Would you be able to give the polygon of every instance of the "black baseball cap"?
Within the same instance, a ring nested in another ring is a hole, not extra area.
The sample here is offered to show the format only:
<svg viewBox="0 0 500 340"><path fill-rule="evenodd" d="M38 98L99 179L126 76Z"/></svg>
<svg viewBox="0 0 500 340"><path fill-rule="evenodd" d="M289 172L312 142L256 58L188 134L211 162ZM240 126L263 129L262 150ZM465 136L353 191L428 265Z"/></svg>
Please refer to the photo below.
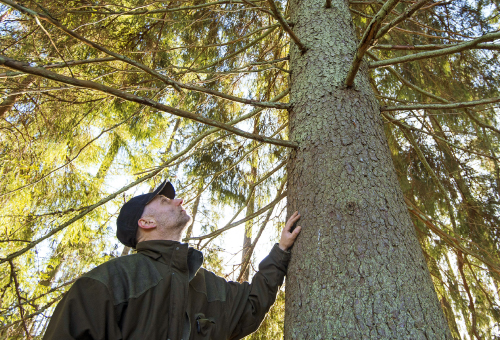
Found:
<svg viewBox="0 0 500 340"><path fill-rule="evenodd" d="M136 236L138 228L138 222L142 215L145 207L151 201L158 195L163 195L171 199L175 198L175 190L172 184L167 181L163 181L153 192L137 196L134 197L124 204L120 211L117 220L117 231L116 235L120 242L126 246L136 248L137 240Z"/></svg>

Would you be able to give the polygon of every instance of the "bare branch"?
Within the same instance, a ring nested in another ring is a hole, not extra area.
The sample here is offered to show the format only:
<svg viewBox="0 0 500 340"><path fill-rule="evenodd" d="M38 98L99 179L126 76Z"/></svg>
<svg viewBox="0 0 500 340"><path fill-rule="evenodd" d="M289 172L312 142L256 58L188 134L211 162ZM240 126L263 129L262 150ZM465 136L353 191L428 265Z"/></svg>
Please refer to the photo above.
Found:
<svg viewBox="0 0 500 340"><path fill-rule="evenodd" d="M20 93L18 92L26 90L34 81L34 77L30 76L27 76L21 83L14 93L10 93L0 104L0 119L4 117L7 112L13 107L17 100Z"/></svg>
<svg viewBox="0 0 500 340"><path fill-rule="evenodd" d="M257 6L256 4L248 0L242 0L243 3L250 5L251 8L257 9L268 14L273 17L275 17L275 14L268 10L262 7ZM264 2L266 0L262 1Z"/></svg>
<svg viewBox="0 0 500 340"><path fill-rule="evenodd" d="M345 86L349 87L353 85L355 77L359 69L362 60L365 53L375 38L382 22L387 16L393 8L397 5L400 0L388 0L374 17L368 25L358 45L356 54L354 60L348 73L345 82Z"/></svg>
<svg viewBox="0 0 500 340"><path fill-rule="evenodd" d="M97 90L129 101L145 105L167 113L190 119L198 122L223 129L246 138L257 140L266 143L282 146L296 148L298 143L289 141L274 139L255 134L249 133L224 123L189 112L159 103L147 98L142 97L94 82L86 80L81 80L62 75L37 67L30 67L21 62L0 55L0 64L10 68L56 81L79 87Z"/></svg>
<svg viewBox="0 0 500 340"><path fill-rule="evenodd" d="M471 41L466 42L455 45L455 46L434 51L424 52L413 54L395 58L373 62L368 66L371 68L377 68L412 61L423 59L432 58L445 55L461 52L461 51L473 48L479 44L479 43L491 41L498 39L500 39L500 31L495 33L489 33Z"/></svg>
<svg viewBox="0 0 500 340"><path fill-rule="evenodd" d="M306 46L301 43L299 39L295 34L286 21L276 6L274 0L268 0L268 2L275 16L280 23L283 28L297 45L299 49L304 54L307 50Z"/></svg>
<svg viewBox="0 0 500 340"><path fill-rule="evenodd" d="M67 67L66 66L70 66L86 64L102 62L117 60L115 57L108 57L104 58L101 58L81 60L68 61L64 63L57 63L45 65L41 65L38 67L46 68L46 69ZM0 78L14 77L16 76L25 75L25 73L21 72L6 72L0 74Z"/></svg>
<svg viewBox="0 0 500 340"><path fill-rule="evenodd" d="M422 103L414 105L408 105L386 106L382 106L381 109L382 112L387 111L417 110L420 109L436 110L445 109L454 109L471 107L475 106L488 104L500 102L500 97L496 97L494 98L490 98L479 100L474 101L460 102L444 104L439 104L435 103L425 104Z"/></svg>
<svg viewBox="0 0 500 340"><path fill-rule="evenodd" d="M456 46L458 44L440 44L418 45L385 45L376 45L372 47L373 49L388 50L437 50ZM479 43L475 46L471 47L471 49L499 50L500 50L500 44Z"/></svg>

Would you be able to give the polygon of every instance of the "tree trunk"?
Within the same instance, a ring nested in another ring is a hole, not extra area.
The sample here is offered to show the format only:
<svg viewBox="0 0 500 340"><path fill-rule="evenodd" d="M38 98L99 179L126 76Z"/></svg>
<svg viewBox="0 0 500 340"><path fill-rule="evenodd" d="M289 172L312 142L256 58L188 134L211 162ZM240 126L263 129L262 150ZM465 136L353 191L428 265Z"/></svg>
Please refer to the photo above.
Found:
<svg viewBox="0 0 500 340"><path fill-rule="evenodd" d="M238 281L241 282L249 281L250 271L250 262L245 267L245 263L253 250L251 247L252 243L252 232L253 220L250 220L245 223L245 231L243 240L241 269ZM258 151L256 150L252 152L250 159L251 170L250 174L249 183L251 186L254 185L257 179L258 155ZM254 191L248 203L246 210L246 217L251 216L255 211L255 199L256 193ZM258 134L259 117L258 115L254 121L253 133ZM252 144L255 145L255 142Z"/></svg>
<svg viewBox="0 0 500 340"><path fill-rule="evenodd" d="M332 2L332 8L325 8L325 0L290 0L290 13L296 34L309 50L303 54L292 44L290 53L291 83L290 139L299 143L299 147L292 155L288 165L288 214L298 209L302 216L300 223L303 229L293 249L286 284L285 339L363 339L367 338L402 339L452 339L449 329L438 299L398 183L380 116L379 106L369 85L366 67L362 66L352 88L345 88L343 83L355 54L357 44L347 1Z"/></svg>
<svg viewBox="0 0 500 340"><path fill-rule="evenodd" d="M252 239L252 232L253 220L250 220L245 223L245 231L243 240L243 244L241 262L243 272L240 273L239 278L240 276L239 282L249 281L250 269L250 265L244 266L244 264L248 256L251 256L250 252L254 250L251 249ZM256 153L254 152L251 157L251 173L250 184L252 185L255 183L257 175L256 157ZM255 191L251 197L248 203L246 210L246 217L251 216L255 211Z"/></svg>
<svg viewBox="0 0 500 340"><path fill-rule="evenodd" d="M13 94L15 95L10 95L5 98L0 105L0 119L4 118L9 110L13 107L17 100L20 95L21 94ZM15 90L15 92L20 92L26 89L34 82L36 78L33 76L27 76Z"/></svg>

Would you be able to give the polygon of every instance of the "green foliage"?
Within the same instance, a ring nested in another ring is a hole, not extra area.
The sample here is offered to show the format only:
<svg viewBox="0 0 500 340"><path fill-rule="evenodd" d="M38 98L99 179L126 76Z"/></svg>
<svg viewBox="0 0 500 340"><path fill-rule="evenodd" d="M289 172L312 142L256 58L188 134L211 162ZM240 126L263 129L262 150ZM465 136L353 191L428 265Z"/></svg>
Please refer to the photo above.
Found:
<svg viewBox="0 0 500 340"><path fill-rule="evenodd" d="M149 107L118 98L108 92L76 87L2 67L0 117L0 245L0 338L22 338L27 331L40 337L53 308L73 281L83 273L122 252L114 238L114 218L124 200L157 184L163 178L176 178L178 191L198 212L196 218L202 236L222 228L223 210L231 207L239 213L252 201L256 212L273 200L286 173L283 167L267 177L290 153L286 148L247 139ZM21 5L57 21L52 23L0 4L0 55L45 68L58 74L98 83L227 124L257 108L231 99L224 94L267 103L288 88L288 36L269 13L266 1L238 2L187 0L154 2L117 0L96 2L51 0L29 0ZM385 114L385 131L406 202L430 219L411 214L441 302L454 337L491 338L500 332L499 267L499 217L500 187L498 105L492 104L463 109L397 111L390 120ZM411 103L462 102L500 96L499 47L468 49L459 53L392 65L394 73L386 68L372 69L371 82L382 106ZM397 48L403 46L455 44L498 30L499 1L430 2L377 41L369 53L380 59L392 59L421 51ZM255 134L287 140L288 111L266 107L235 126ZM284 292L280 291L276 302L258 331L247 339L280 339L283 330ZM221 275L225 274L220 249L211 238L190 242L205 252L207 268ZM353 2L353 22L360 37L382 4ZM202 90L175 89L154 75L154 71L182 84L198 85ZM54 26L56 22L101 47L96 48ZM402 1L387 18L388 23L412 4ZM141 177L143 182L124 193L118 190ZM125 56L133 62L111 59L106 50ZM435 230L444 230L453 240L438 235ZM286 15L287 3L279 0L279 6ZM219 91L223 96L210 95L208 91ZM262 179L253 192L251 184ZM160 174L145 178L159 168ZM93 206L107 197L109 201Z"/></svg>

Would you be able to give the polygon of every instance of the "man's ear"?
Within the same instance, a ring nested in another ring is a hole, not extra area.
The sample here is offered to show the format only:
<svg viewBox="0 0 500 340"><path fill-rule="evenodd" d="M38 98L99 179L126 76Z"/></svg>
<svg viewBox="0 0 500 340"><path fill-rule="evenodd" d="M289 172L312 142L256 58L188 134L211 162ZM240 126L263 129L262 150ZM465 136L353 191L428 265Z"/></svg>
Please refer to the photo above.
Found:
<svg viewBox="0 0 500 340"><path fill-rule="evenodd" d="M145 217L140 219L139 218L138 224L140 229L153 229L157 227L157 224L154 218L150 217Z"/></svg>

